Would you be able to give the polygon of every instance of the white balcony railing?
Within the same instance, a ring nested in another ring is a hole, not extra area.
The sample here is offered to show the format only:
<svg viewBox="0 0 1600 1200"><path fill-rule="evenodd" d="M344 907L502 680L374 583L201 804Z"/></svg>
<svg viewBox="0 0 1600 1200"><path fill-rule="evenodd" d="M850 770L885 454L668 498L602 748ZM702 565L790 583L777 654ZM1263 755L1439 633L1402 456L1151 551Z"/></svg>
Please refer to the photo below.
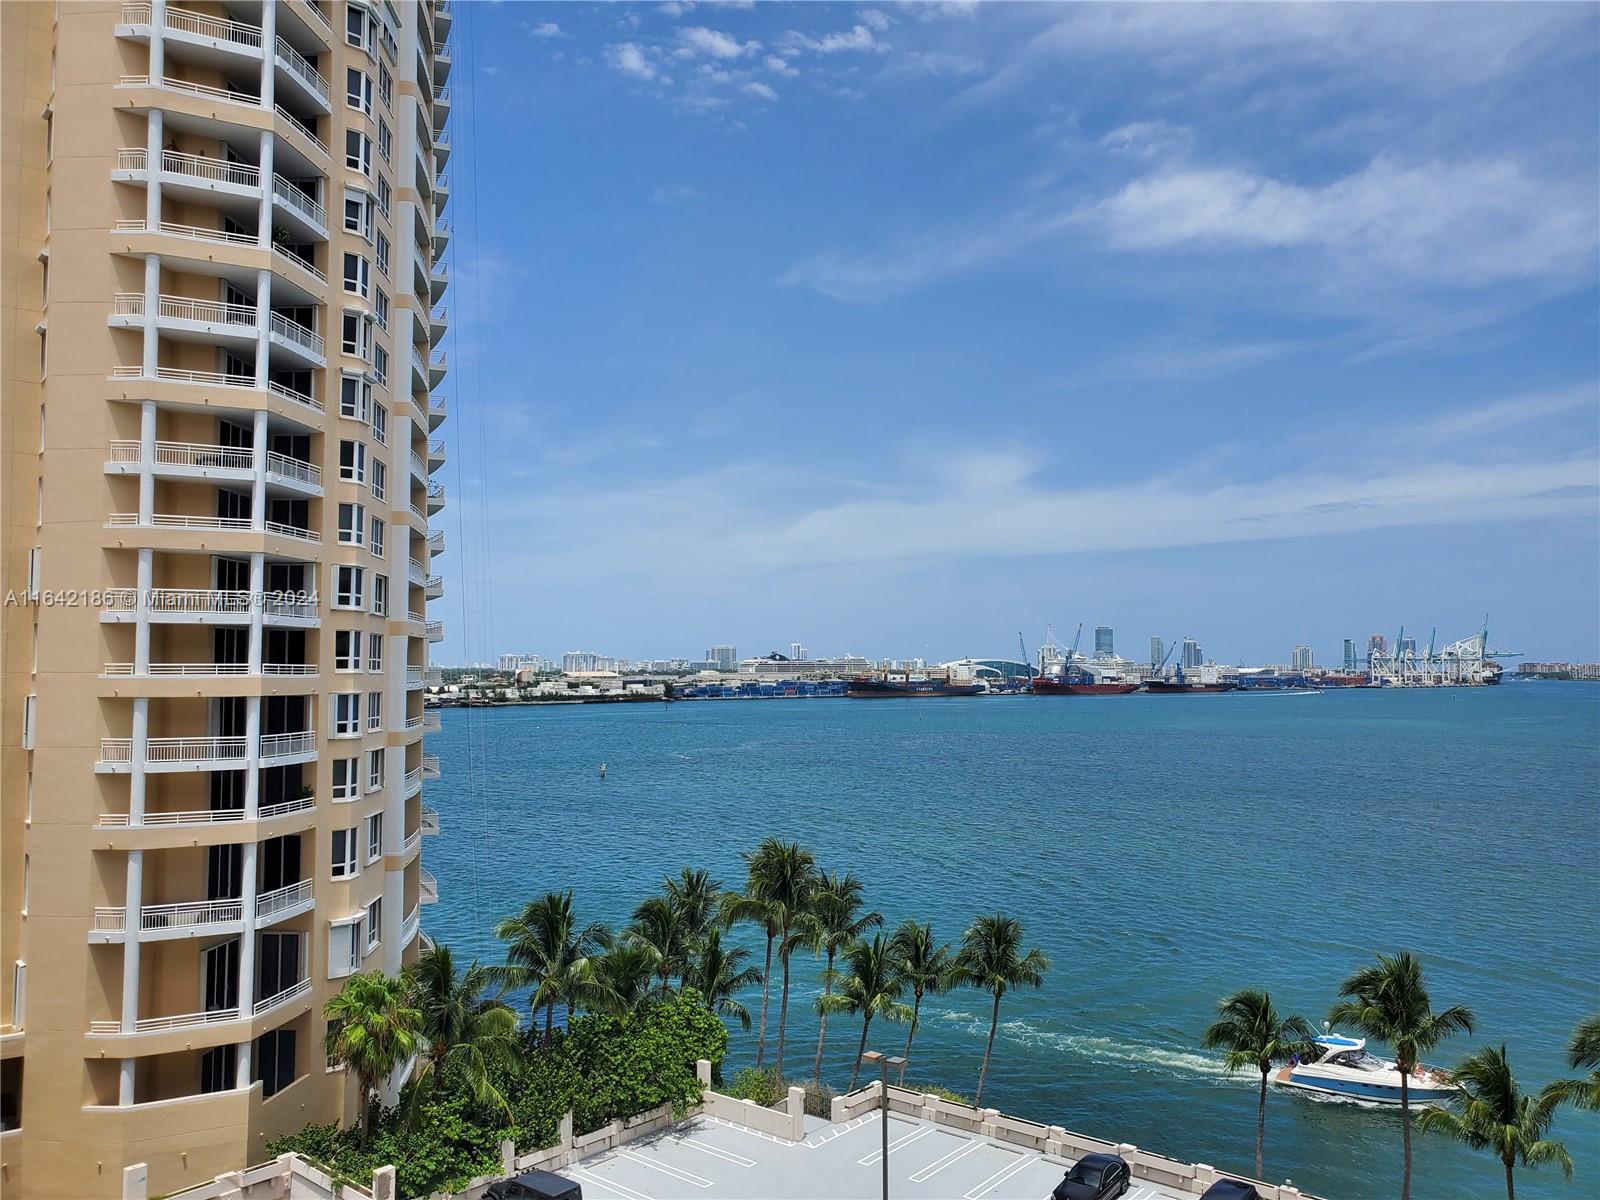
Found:
<svg viewBox="0 0 1600 1200"><path fill-rule="evenodd" d="M320 544L322 540L319 532L277 522L267 521L264 526L266 532L312 543Z"/></svg>
<svg viewBox="0 0 1600 1200"><path fill-rule="evenodd" d="M295 732L265 735L260 738L260 758L265 759L315 753L316 749L316 735L314 731Z"/></svg>
<svg viewBox="0 0 1600 1200"><path fill-rule="evenodd" d="M253 1015L259 1016L290 1003L297 999L306 995L311 991L311 980L309 975L274 995L256 1002L253 1008Z"/></svg>
<svg viewBox="0 0 1600 1200"><path fill-rule="evenodd" d="M165 28L225 42L236 47L258 49L262 46L261 27L210 16L205 14L168 5L165 9ZM133 3L123 5L123 21L130 24L149 24L152 19L150 4Z"/></svg>
<svg viewBox="0 0 1600 1200"><path fill-rule="evenodd" d="M408 667L406 673L406 686L408 690L424 687L425 682L425 673L423 668L417 667Z"/></svg>
<svg viewBox="0 0 1600 1200"><path fill-rule="evenodd" d="M246 818L246 811L242 807L236 808L144 813L139 821L131 821L129 814L108 813L99 815L98 828L128 828L231 824L243 822ZM258 820L269 820L314 808L316 799L312 796L304 796L260 807L257 814Z"/></svg>
<svg viewBox="0 0 1600 1200"><path fill-rule="evenodd" d="M404 795L408 798L420 791L422 780L422 773L420 768L414 768L403 775L403 787Z"/></svg>
<svg viewBox="0 0 1600 1200"><path fill-rule="evenodd" d="M241 922L243 918L243 903L238 898L217 900L175 903L142 906L140 923L141 930L146 932L191 929L214 925Z"/></svg>
<svg viewBox="0 0 1600 1200"><path fill-rule="evenodd" d="M141 522L139 513L108 513L107 526L115 528L132 527L155 528L175 528L214 531L248 531L251 527L250 518L223 517L204 515L178 514L152 514L147 522Z"/></svg>
<svg viewBox="0 0 1600 1200"><path fill-rule="evenodd" d="M317 487L321 487L321 475L320 468L310 463L276 452L269 452L266 457L266 468L268 473Z"/></svg>
<svg viewBox="0 0 1600 1200"><path fill-rule="evenodd" d="M208 444L157 441L154 446L154 460L152 466L247 471L254 468L251 449ZM109 463L120 465L138 465L141 461L142 444L139 440L128 439L111 442Z"/></svg>
<svg viewBox="0 0 1600 1200"><path fill-rule="evenodd" d="M419 868L419 902L423 904L437 903L438 898L438 887L436 877L425 868Z"/></svg>
<svg viewBox="0 0 1600 1200"><path fill-rule="evenodd" d="M308 273L320 283L326 284L326 275L312 263L308 262L297 255L289 253L279 246L274 246L274 255L276 260Z"/></svg>
<svg viewBox="0 0 1600 1200"><path fill-rule="evenodd" d="M418 906L406 914L403 920L401 930L401 942L403 947L408 946L417 935L420 930L420 914Z"/></svg>
<svg viewBox="0 0 1600 1200"><path fill-rule="evenodd" d="M303 215L318 227L326 228L326 215L323 206L314 199L280 175L274 175L274 196Z"/></svg>
<svg viewBox="0 0 1600 1200"><path fill-rule="evenodd" d="M327 157L329 153L328 147L317 134L314 129L290 110L281 105L274 105L275 115L284 119L286 123L309 141L320 153L323 157Z"/></svg>
<svg viewBox="0 0 1600 1200"><path fill-rule="evenodd" d="M419 828L406 837L401 844L399 851L399 856L408 858L420 849L422 832Z"/></svg>
<svg viewBox="0 0 1600 1200"><path fill-rule="evenodd" d="M441 641L444 636L443 623L439 621L425 623L425 635L428 641Z"/></svg>
<svg viewBox="0 0 1600 1200"><path fill-rule="evenodd" d="M217 87L195 83L186 80L165 77L154 79L147 75L124 75L119 78L118 87L138 87L155 86L166 90L260 108L262 98L258 95L229 87Z"/></svg>
<svg viewBox="0 0 1600 1200"><path fill-rule="evenodd" d="M152 763L200 763L216 761L243 761L247 755L247 739L243 737L168 737L148 739L146 745L146 761ZM130 763L132 759L132 738L102 738L100 760L109 763Z"/></svg>
<svg viewBox="0 0 1600 1200"><path fill-rule="evenodd" d="M247 663L167 662L163 663L150 663L142 676L154 678L172 677L199 678L234 676L242 676L250 673ZM106 663L102 674L109 677L132 677L136 675L135 663Z"/></svg>
<svg viewBox="0 0 1600 1200"><path fill-rule="evenodd" d="M260 186L260 172L256 166L177 151L166 150L160 154L160 168L162 173L242 187L255 188ZM129 147L118 149L116 169L120 171L142 171L148 168L148 154L146 149Z"/></svg>
<svg viewBox="0 0 1600 1200"><path fill-rule="evenodd" d="M126 921L126 908L121 906L94 908L92 932L101 933L119 933L125 931Z"/></svg>
<svg viewBox="0 0 1600 1200"><path fill-rule="evenodd" d="M187 239L251 247L257 247L260 241L255 234L236 233L213 227L201 227L162 220L154 229L144 219L131 219L115 221L114 231L122 233L158 233Z"/></svg>
<svg viewBox="0 0 1600 1200"><path fill-rule="evenodd" d="M438 835L440 831L440 824L438 812L424 803L420 808L420 816L419 829L422 834L432 836Z"/></svg>
<svg viewBox="0 0 1600 1200"><path fill-rule="evenodd" d="M280 35L276 41L276 54L286 65L290 71L325 102L329 99L329 84L312 63Z"/></svg>
<svg viewBox="0 0 1600 1200"><path fill-rule="evenodd" d="M262 893L257 897L256 918L258 922L272 919L310 901L312 897L312 889L311 880L306 879L277 889Z"/></svg>
<svg viewBox="0 0 1600 1200"><path fill-rule="evenodd" d="M408 572L408 579L412 582L420 585L426 577L426 572L422 563L414 558L408 558L407 568Z"/></svg>
<svg viewBox="0 0 1600 1200"><path fill-rule="evenodd" d="M286 340L295 344L320 357L324 352L323 338L314 330L308 328L279 314L272 314L270 318L270 331ZM293 397L303 403L311 403L310 397L295 392Z"/></svg>
<svg viewBox="0 0 1600 1200"><path fill-rule="evenodd" d="M439 756L426 754L422 756L420 769L422 777L425 781L436 781L441 778Z"/></svg>
<svg viewBox="0 0 1600 1200"><path fill-rule="evenodd" d="M241 1012L237 1007L196 1013L146 1018L137 1020L132 1031L137 1033L162 1032L206 1027L211 1025L232 1023L241 1019ZM100 1035L124 1033L121 1023L115 1020L95 1020L90 1022L90 1033Z"/></svg>

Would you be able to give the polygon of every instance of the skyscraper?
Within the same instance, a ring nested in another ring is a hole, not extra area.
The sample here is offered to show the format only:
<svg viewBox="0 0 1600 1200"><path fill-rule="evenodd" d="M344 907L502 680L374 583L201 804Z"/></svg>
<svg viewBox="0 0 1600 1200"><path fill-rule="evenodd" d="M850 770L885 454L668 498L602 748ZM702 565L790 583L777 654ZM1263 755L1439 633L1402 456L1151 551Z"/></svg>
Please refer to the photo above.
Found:
<svg viewBox="0 0 1600 1200"><path fill-rule="evenodd" d="M1415 656L1417 643L1415 637L1411 636L1405 636L1398 639L1395 648L1395 652L1397 656L1403 656L1409 654Z"/></svg>
<svg viewBox="0 0 1600 1200"><path fill-rule="evenodd" d="M1346 671L1355 671L1358 667L1359 663L1355 639L1346 638L1343 642L1343 666Z"/></svg>
<svg viewBox="0 0 1600 1200"><path fill-rule="evenodd" d="M718 670L736 670L738 665L737 651L735 645L715 645L708 650L706 656L708 661L715 663Z"/></svg>
<svg viewBox="0 0 1600 1200"><path fill-rule="evenodd" d="M790 659L797 661L803 661L808 659L809 655L808 648L799 642L795 642L790 644Z"/></svg>
<svg viewBox="0 0 1600 1200"><path fill-rule="evenodd" d="M1095 657L1110 657L1114 656L1113 641L1113 628L1104 626L1100 626L1095 628Z"/></svg>
<svg viewBox="0 0 1600 1200"><path fill-rule="evenodd" d="M1291 660L1292 669L1296 672L1305 672L1311 670L1314 664L1314 655L1311 647L1301 644L1293 648Z"/></svg>
<svg viewBox="0 0 1600 1200"><path fill-rule="evenodd" d="M1150 662L1153 667L1160 667L1165 657L1165 644L1163 638L1153 636L1150 640Z"/></svg>
<svg viewBox="0 0 1600 1200"><path fill-rule="evenodd" d="M419 849L438 821L420 795L438 768L422 744L437 717L423 710L429 644L443 635L424 610L443 590L434 567L444 445L429 439L446 411L430 394L446 368L429 350L442 334L445 180L449 6L413 0L264 0L185 5L152 3L2 4L5 412L0 447L8 472L0 574L37 601L3 609L7 722L0 749L1 905L0 1057L4 1057L6 1191L22 1196L117 1197L123 1164L147 1163L150 1194L170 1192L258 1161L271 1138L356 1114L357 1081L326 1066L324 1004L354 972L399 969L418 956L421 906L437 898Z"/></svg>
<svg viewBox="0 0 1600 1200"><path fill-rule="evenodd" d="M1181 650L1181 658L1182 666L1187 669L1201 666L1204 661L1202 649L1196 640L1191 638L1185 638L1182 643Z"/></svg>
<svg viewBox="0 0 1600 1200"><path fill-rule="evenodd" d="M1387 642L1384 634L1374 634L1369 637L1367 650L1369 663L1374 655L1382 655L1387 653Z"/></svg>

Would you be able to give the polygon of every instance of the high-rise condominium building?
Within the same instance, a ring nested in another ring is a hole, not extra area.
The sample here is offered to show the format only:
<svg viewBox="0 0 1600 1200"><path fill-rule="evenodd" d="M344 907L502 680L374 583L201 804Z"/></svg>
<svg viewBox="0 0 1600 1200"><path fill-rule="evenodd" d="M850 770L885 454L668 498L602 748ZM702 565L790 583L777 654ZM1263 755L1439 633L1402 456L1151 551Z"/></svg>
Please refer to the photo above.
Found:
<svg viewBox="0 0 1600 1200"><path fill-rule="evenodd" d="M429 643L443 636L425 604L442 593L429 517L440 509L440 384L445 225L450 8L441 0L81 0L0 4L3 68L4 490L0 568L17 601L4 607L3 717L0 721L0 1054L3 1076L0 1190L19 1197L117 1197L125 1166L147 1163L150 1194L168 1193L261 1160L269 1140L306 1125L354 1116L357 1084L326 1062L324 1004L358 970L396 971L419 954L419 907L437 898L419 847L438 822L420 794L438 769L423 747Z"/></svg>
<svg viewBox="0 0 1600 1200"><path fill-rule="evenodd" d="M1184 638L1181 647L1181 664L1185 669L1198 667L1204 664L1204 657L1202 648L1196 640L1191 638Z"/></svg>
<svg viewBox="0 0 1600 1200"><path fill-rule="evenodd" d="M707 661L714 663L718 670L735 670L738 665L736 647L732 645L716 645L707 650Z"/></svg>
<svg viewBox="0 0 1600 1200"><path fill-rule="evenodd" d="M1343 642L1343 666L1346 671L1352 671L1358 668L1358 659L1356 643L1354 639L1346 638Z"/></svg>
<svg viewBox="0 0 1600 1200"><path fill-rule="evenodd" d="M1150 662L1152 666L1158 666L1163 662L1165 655L1165 644L1163 638L1153 636L1150 640Z"/></svg>
<svg viewBox="0 0 1600 1200"><path fill-rule="evenodd" d="M1304 672L1311 670L1314 665L1314 654L1311 647L1301 644L1293 647L1291 662L1293 671Z"/></svg>
<svg viewBox="0 0 1600 1200"><path fill-rule="evenodd" d="M1113 628L1104 626L1100 626L1095 628L1095 657L1110 657L1114 656L1113 641Z"/></svg>

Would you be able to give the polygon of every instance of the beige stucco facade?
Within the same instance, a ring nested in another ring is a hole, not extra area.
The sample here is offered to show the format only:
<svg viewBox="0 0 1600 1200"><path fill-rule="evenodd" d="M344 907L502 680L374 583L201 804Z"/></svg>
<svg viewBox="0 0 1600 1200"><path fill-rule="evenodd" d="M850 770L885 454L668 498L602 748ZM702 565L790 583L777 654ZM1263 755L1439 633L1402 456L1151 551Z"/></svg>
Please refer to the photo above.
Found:
<svg viewBox="0 0 1600 1200"><path fill-rule="evenodd" d="M428 521L442 506L441 383L445 226L450 7L432 0L14 0L0 4L0 254L4 254L0 342L0 595L0 1193L22 1197L120 1196L124 1166L147 1162L150 1194L165 1194L263 1159L266 1142L309 1122L351 1118L355 1089L325 1063L323 1004L355 970L398 970L419 953L421 906L437 897L420 848L439 823L421 793L438 768L424 750L424 695L441 538Z"/></svg>

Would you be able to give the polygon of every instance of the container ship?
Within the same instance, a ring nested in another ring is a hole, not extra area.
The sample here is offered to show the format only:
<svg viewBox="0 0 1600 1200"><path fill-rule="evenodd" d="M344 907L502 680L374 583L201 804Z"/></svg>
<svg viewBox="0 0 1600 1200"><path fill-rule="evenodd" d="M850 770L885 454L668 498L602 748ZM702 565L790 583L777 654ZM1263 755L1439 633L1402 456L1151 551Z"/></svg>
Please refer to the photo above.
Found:
<svg viewBox="0 0 1600 1200"><path fill-rule="evenodd" d="M1124 695L1137 691L1141 685L1137 682L1128 682L1119 675L1108 674L1098 677L1083 673L1036 676L1031 683L1034 695L1060 696L1064 695L1081 696Z"/></svg>
<svg viewBox="0 0 1600 1200"><path fill-rule="evenodd" d="M874 676L858 676L849 681L846 695L852 698L925 698L971 696L984 693L987 689L982 682L956 682L947 675L941 679L886 674Z"/></svg>
<svg viewBox="0 0 1600 1200"><path fill-rule="evenodd" d="M1187 678L1180 665L1171 679L1163 678L1152 678L1145 682L1146 690L1153 694L1205 694L1231 692L1238 689L1238 684L1215 677L1214 668L1206 667L1200 679Z"/></svg>

